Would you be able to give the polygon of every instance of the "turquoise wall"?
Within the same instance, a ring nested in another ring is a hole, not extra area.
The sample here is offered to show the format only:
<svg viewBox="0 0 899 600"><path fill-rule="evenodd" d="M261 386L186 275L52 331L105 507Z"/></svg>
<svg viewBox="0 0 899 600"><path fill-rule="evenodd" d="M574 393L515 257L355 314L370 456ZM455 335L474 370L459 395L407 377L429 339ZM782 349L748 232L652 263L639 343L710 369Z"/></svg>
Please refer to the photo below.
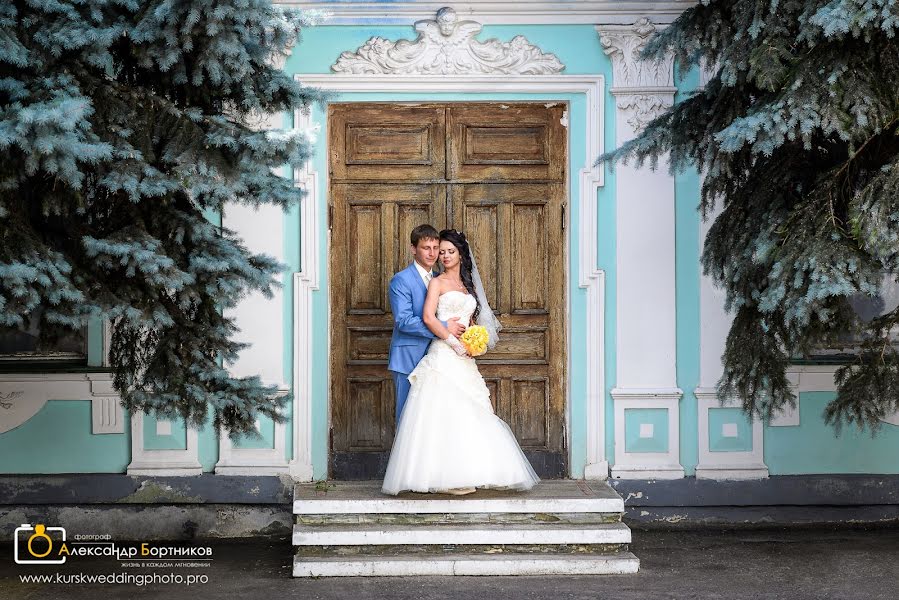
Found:
<svg viewBox="0 0 899 600"><path fill-rule="evenodd" d="M63 473L124 472L130 460L130 428L126 426L124 434L92 435L91 400L50 400L30 419L21 425L0 435L0 473Z"/></svg>
<svg viewBox="0 0 899 600"><path fill-rule="evenodd" d="M700 354L699 333L701 325L700 318L700 241L698 204L700 184L698 175L695 170L675 174L675 265L676 287L675 293L676 311L676 374L678 387L683 391L679 413L680 461L687 475L693 475L698 461L698 407L694 389L699 385L700 367ZM682 79L675 73L675 84L679 91L674 97L677 103L698 86L698 73L692 72Z"/></svg>
<svg viewBox="0 0 899 600"><path fill-rule="evenodd" d="M787 475L811 473L869 473L882 474L899 472L899 427L884 422L877 434L845 426L839 436L832 426L824 424L823 415L824 407L836 395L832 392L802 392L799 400L800 424L794 427L764 427L764 456L770 475Z"/></svg>
<svg viewBox="0 0 899 600"><path fill-rule="evenodd" d="M586 375L589 370L604 370L606 458L614 458L614 413L610 390L616 386L616 176L605 168L605 185L598 191L597 230L597 264L605 273L605 362L593 365L585 363L586 331L575 325L586 319L586 295L578 286L579 243L577 227L568 227L569 282L567 290L571 321L568 413L572 474L582 476L586 454ZM123 434L91 435L90 400L50 400L30 421L0 436L0 473L124 472L131 459L129 426ZM839 436L823 422L822 409L833 393L802 393L799 427L764 427L765 460L772 475L811 473L899 473L899 427L885 424L877 436L848 429ZM694 474L698 458L698 436L710 433L698 431L697 401L693 393L699 382L699 335L701 324L699 300L699 176L693 170L675 174L675 231L677 384L684 393L679 406L680 460L688 476ZM479 39L495 37L505 42L520 34L545 51L555 53L566 66L565 74L604 74L607 90L614 84L610 62L601 49L596 32L590 25L487 25ZM324 26L308 29L284 67L287 73L326 73L341 52L359 47L374 35L393 40L416 37L410 26ZM586 107L582 94L441 94L423 92L402 94L343 94L337 101L513 101L548 100L570 103L569 189L578 190L578 172L597 157L586 155ZM293 382L293 274L300 271L300 211L297 206L285 213L284 226L284 335L284 381ZM313 355L312 439L314 478L323 479L327 475L328 357L324 350ZM626 416L625 446L633 452L657 451L669 443L664 414L641 409ZM320 289L313 294L313 346L328 348L327 224L323 218L318 226ZM322 126L312 167L319 175L318 214L326 214L325 118L321 107L314 107L312 118ZM155 418L145 417L145 445L148 449L184 448L184 428L174 422L172 436L157 436ZM199 458L205 472L212 472L218 459L218 438L209 420L199 433ZM744 420L735 419L740 424L736 438L713 437L713 452L745 451L749 434ZM240 439L235 445L244 448L272 448L275 425L265 417L260 418L261 439ZM88 331L88 365L101 365L102 341L100 323L92 323ZM609 93L605 99L604 147L613 148L615 141L615 102ZM734 421L733 409L712 409L710 430L720 431L720 420ZM699 84L693 72L682 80L677 76L678 100ZM293 457L291 406L287 405L287 458ZM637 421L654 423L655 436L641 438ZM572 192L568 212L576 219L581 198ZM293 127L292 115L284 114L283 127ZM288 167L282 175L293 176Z"/></svg>

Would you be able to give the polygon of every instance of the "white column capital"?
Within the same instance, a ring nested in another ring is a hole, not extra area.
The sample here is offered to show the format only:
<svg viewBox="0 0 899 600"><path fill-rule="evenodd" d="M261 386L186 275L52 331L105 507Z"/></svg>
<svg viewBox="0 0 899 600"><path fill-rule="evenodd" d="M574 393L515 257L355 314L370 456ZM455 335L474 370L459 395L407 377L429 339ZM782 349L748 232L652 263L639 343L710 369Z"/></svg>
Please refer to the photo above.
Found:
<svg viewBox="0 0 899 600"><path fill-rule="evenodd" d="M618 90L657 88L673 88L673 55L667 55L663 60L657 61L641 60L640 55L651 36L663 28L652 23L647 17L642 17L631 25L600 25L596 27L604 53L611 58L613 69L613 94Z"/></svg>
<svg viewBox="0 0 899 600"><path fill-rule="evenodd" d="M623 120L630 126L632 135L638 133L649 122L663 113L673 105L675 91L673 75L673 55L669 54L662 60L641 60L640 55L650 37L662 28L643 17L630 25L600 25L596 27L604 53L610 57L613 69L613 85L610 91L616 99L616 104L619 111L619 121ZM619 135L619 142L631 136L622 131Z"/></svg>

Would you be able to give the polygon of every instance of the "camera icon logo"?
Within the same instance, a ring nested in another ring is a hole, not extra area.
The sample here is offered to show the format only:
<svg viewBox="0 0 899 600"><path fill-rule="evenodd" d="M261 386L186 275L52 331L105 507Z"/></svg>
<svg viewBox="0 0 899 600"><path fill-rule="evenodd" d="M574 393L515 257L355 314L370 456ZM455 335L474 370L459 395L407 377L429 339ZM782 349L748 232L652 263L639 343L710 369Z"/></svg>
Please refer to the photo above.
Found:
<svg viewBox="0 0 899 600"><path fill-rule="evenodd" d="M62 564L66 562L66 555L56 558L61 547L66 542L66 530L62 527L48 527L43 524L32 525L27 523L15 529L14 536L14 559L17 564Z"/></svg>

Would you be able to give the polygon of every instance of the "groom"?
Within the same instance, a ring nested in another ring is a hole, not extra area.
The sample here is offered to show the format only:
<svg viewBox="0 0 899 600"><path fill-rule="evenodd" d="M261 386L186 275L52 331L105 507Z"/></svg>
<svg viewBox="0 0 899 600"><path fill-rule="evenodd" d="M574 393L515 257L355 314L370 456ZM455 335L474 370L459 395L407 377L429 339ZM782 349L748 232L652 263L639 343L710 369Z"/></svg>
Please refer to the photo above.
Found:
<svg viewBox="0 0 899 600"><path fill-rule="evenodd" d="M438 275L433 271L439 254L439 234L432 226L425 224L414 228L410 237L413 262L393 277L389 287L389 298L394 319L394 326L389 353L388 368L394 381L396 394L396 419L398 422L410 389L408 377L425 354L431 341L436 338L423 322L422 313L428 285L432 277ZM459 337L466 329L456 317L444 323L452 335Z"/></svg>

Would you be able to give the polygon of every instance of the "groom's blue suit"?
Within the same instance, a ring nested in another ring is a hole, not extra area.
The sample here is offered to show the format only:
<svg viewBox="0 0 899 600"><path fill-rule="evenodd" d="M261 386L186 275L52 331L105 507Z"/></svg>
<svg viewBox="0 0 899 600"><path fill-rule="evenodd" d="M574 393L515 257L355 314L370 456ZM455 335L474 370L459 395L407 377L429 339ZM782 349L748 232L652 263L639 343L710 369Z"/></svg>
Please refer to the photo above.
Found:
<svg viewBox="0 0 899 600"><path fill-rule="evenodd" d="M405 269L396 274L392 279L389 286L389 298L394 319L394 327L389 351L388 366L394 381L396 393L396 419L399 419L410 388L408 377L425 354L431 341L437 337L427 328L422 319L422 313L427 290L414 262Z"/></svg>

